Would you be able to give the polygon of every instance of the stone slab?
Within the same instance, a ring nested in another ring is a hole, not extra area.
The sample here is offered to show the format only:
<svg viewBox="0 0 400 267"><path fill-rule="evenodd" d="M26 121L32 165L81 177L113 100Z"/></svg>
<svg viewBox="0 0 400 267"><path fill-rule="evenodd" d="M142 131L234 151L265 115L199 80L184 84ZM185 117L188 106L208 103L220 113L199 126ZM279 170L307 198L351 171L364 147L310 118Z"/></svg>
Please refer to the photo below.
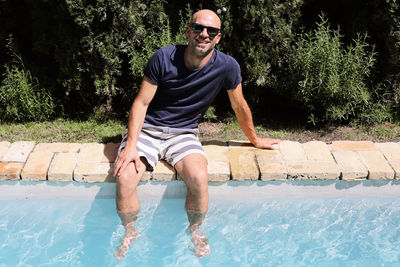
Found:
<svg viewBox="0 0 400 267"><path fill-rule="evenodd" d="M145 172L142 177L141 180L142 181L148 181L152 179L152 172L148 171L145 171Z"/></svg>
<svg viewBox="0 0 400 267"><path fill-rule="evenodd" d="M229 148L229 155L231 174L232 180L236 180L240 181L247 180L259 180L259 172L253 149L241 148Z"/></svg>
<svg viewBox="0 0 400 267"><path fill-rule="evenodd" d="M387 142L389 143L375 143L375 145L379 151L381 151L387 160L392 161L400 161L400 145L397 143L391 142Z"/></svg>
<svg viewBox="0 0 400 267"><path fill-rule="evenodd" d="M209 161L208 164L208 181L217 182L222 182L230 180L230 170L229 163L228 163L221 161Z"/></svg>
<svg viewBox="0 0 400 267"><path fill-rule="evenodd" d="M47 172L54 154L55 153L49 152L31 152L27 160L21 173L21 178L22 180L33 181L43 181L47 179Z"/></svg>
<svg viewBox="0 0 400 267"><path fill-rule="evenodd" d="M390 167L385 158L381 152L376 150L371 150L373 151L358 151L358 152L360 156L367 168L369 172L368 179L375 180L379 180L394 179L395 175L395 174L394 170Z"/></svg>
<svg viewBox="0 0 400 267"><path fill-rule="evenodd" d="M114 167L112 163L90 162L78 162L78 163L74 171L73 176L74 181L81 182L86 182L90 183L97 182L115 182L115 178L113 174Z"/></svg>
<svg viewBox="0 0 400 267"><path fill-rule="evenodd" d="M283 162L281 153L277 150L256 150L255 153L260 172L260 179L265 181L270 180L287 180L287 168Z"/></svg>
<svg viewBox="0 0 400 267"><path fill-rule="evenodd" d="M105 145L104 144L94 143L83 143L80 150L78 162L88 162L97 163L102 162L102 161L104 154Z"/></svg>
<svg viewBox="0 0 400 267"><path fill-rule="evenodd" d="M4 154L2 158L2 162L25 162L27 159L29 155L34 148L35 146L35 142L31 141L19 141L13 143L9 146L7 150Z"/></svg>
<svg viewBox="0 0 400 267"><path fill-rule="evenodd" d="M3 142L0 142L0 161L10 145L10 142L5 141L1 141Z"/></svg>
<svg viewBox="0 0 400 267"><path fill-rule="evenodd" d="M177 178L177 176L174 168L165 161L164 160L160 160L156 165L151 175L153 180L166 181L176 180Z"/></svg>
<svg viewBox="0 0 400 267"><path fill-rule="evenodd" d="M54 152L52 153L61 152L63 153L76 152L74 153L79 152L81 145L80 143L40 143L36 145L33 151L36 152Z"/></svg>
<svg viewBox="0 0 400 267"><path fill-rule="evenodd" d="M331 162L334 163L335 161L331 153L327 144L321 141L312 141L303 144L303 148L305 152L308 159L308 160L315 161Z"/></svg>
<svg viewBox="0 0 400 267"><path fill-rule="evenodd" d="M373 142L369 141L333 141L329 148L332 150L336 150L355 151L375 150L377 150Z"/></svg>
<svg viewBox="0 0 400 267"><path fill-rule="evenodd" d="M337 150L332 152L335 159L341 172L341 176L342 180L359 180L366 179L368 175L368 170L361 160L357 152L353 151Z"/></svg>
<svg viewBox="0 0 400 267"><path fill-rule="evenodd" d="M203 147L207 157L208 161L208 180L211 181L218 181L218 182L231 180L230 179L229 154L229 149L227 146L211 145L204 145Z"/></svg>
<svg viewBox="0 0 400 267"><path fill-rule="evenodd" d="M338 167L334 162L326 161L306 161L304 162L288 162L287 165L288 179L303 180L332 180L339 179L341 173Z"/></svg>
<svg viewBox="0 0 400 267"><path fill-rule="evenodd" d="M22 170L23 166L23 163L15 162L0 162L0 180L20 180L20 174Z"/></svg>
<svg viewBox="0 0 400 267"><path fill-rule="evenodd" d="M77 153L70 152L68 153L55 153L54 157L50 165L48 172L48 180L51 181L72 181L73 179L73 172L76 166L79 154Z"/></svg>
<svg viewBox="0 0 400 267"><path fill-rule="evenodd" d="M103 155L101 162L107 162L112 163L114 163L118 153L118 149L120 145L119 143L107 143L104 148Z"/></svg>
<svg viewBox="0 0 400 267"><path fill-rule="evenodd" d="M298 142L288 141L284 141L280 143L279 144L279 150L281 151L284 162L298 161L302 162L307 160L307 156L303 148L302 144Z"/></svg>
<svg viewBox="0 0 400 267"><path fill-rule="evenodd" d="M395 179L400 179L400 160L392 160L394 161L389 161L390 166L392 167L395 172Z"/></svg>
<svg viewBox="0 0 400 267"><path fill-rule="evenodd" d="M241 148L252 149L256 149L252 144L250 141L246 140L232 140L228 142L228 146L231 148Z"/></svg>

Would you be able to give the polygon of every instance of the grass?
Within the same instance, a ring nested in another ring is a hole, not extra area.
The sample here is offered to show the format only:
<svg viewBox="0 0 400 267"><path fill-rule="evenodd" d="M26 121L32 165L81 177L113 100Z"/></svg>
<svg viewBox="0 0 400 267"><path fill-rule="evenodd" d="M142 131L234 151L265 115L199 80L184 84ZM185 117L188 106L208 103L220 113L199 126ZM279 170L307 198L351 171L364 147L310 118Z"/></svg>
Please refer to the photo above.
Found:
<svg viewBox="0 0 400 267"><path fill-rule="evenodd" d="M43 122L15 123L0 123L0 141L6 141L10 142L21 141L33 141L37 143L50 142L65 142L78 143L95 142L100 143L115 142L117 143L121 141L121 136L126 128L126 122L118 120L108 120L104 122L99 122L94 120L78 121L58 119L53 121ZM313 140L323 141L329 143L334 140L368 140L376 142L400 142L400 125L388 123L381 124L369 127L363 126L336 126L332 125L321 128L308 128L305 126L270 126L256 125L256 131L259 136L296 141L304 143ZM200 139L204 141L209 140L227 141L232 140L247 140L240 127L236 119L230 119L223 122L207 122L201 123L199 127L201 132Z"/></svg>
<svg viewBox="0 0 400 267"><path fill-rule="evenodd" d="M74 121L58 119L53 121L45 122L14 123L0 124L0 140L12 142L19 141L35 141L36 143L47 142L77 142L81 143L92 142L104 143L111 142L119 142L121 139L121 135L127 126L122 122L114 120L110 120L102 123L91 120L87 121Z"/></svg>
<svg viewBox="0 0 400 267"><path fill-rule="evenodd" d="M325 127L317 128L311 128L306 125L302 125L290 126L286 125L270 126L256 125L256 131L259 136L264 137L275 138L283 140L288 140L297 141L302 143L314 140L317 140L329 143L336 140L352 140L380 142L400 142L400 125L392 123L382 123L382 124L371 126L360 126L354 125L350 126L346 125L326 125ZM221 123L204 123L200 125L201 139L206 140L211 140L215 139L223 141L234 140L245 140L246 137L241 130L237 120L231 119Z"/></svg>

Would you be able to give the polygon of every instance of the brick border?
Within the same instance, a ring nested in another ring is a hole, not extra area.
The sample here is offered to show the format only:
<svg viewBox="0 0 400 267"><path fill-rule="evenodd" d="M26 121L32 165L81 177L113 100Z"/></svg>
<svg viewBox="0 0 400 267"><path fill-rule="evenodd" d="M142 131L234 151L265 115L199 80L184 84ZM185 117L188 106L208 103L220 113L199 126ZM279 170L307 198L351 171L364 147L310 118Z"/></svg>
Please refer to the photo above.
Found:
<svg viewBox="0 0 400 267"><path fill-rule="evenodd" d="M242 141L216 142L204 142L204 148L209 160L208 168L209 176L209 181L222 182L230 180L242 181L249 180L360 180L370 179L377 180L400 179L400 143L373 143L369 141L335 141L329 144L318 141L313 141L302 144L298 142L284 141L277 145L275 150L267 150L255 149L248 141ZM96 143L38 143L22 141L12 143L6 142L0 142L0 180L59 181L98 182L115 182L113 175L113 163L116 157L119 144L113 143L102 144ZM172 181L181 179L175 170L164 162L160 162L153 172L146 172L142 180Z"/></svg>

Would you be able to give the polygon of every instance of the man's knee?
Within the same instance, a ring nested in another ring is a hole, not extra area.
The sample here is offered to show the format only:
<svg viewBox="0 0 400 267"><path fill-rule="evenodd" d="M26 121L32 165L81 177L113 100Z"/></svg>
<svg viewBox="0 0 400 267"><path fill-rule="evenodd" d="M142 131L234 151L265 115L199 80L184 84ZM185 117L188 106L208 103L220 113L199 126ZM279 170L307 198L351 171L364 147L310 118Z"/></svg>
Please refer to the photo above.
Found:
<svg viewBox="0 0 400 267"><path fill-rule="evenodd" d="M116 181L119 186L128 187L136 187L137 184L140 180L144 172L144 170L137 172L135 166L133 162L129 163L125 170L117 177L116 176ZM142 169L145 166L141 166Z"/></svg>
<svg viewBox="0 0 400 267"><path fill-rule="evenodd" d="M208 175L207 171L198 171L190 178L191 182L188 186L188 188L193 195L197 195L204 194L208 192Z"/></svg>

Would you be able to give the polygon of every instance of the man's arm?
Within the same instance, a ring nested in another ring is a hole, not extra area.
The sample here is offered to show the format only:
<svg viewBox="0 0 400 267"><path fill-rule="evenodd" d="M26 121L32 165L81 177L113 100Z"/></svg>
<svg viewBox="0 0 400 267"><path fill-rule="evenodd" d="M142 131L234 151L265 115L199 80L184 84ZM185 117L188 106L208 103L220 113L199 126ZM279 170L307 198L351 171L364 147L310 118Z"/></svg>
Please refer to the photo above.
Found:
<svg viewBox="0 0 400 267"><path fill-rule="evenodd" d="M234 111L238 121L243 131L250 141L255 147L260 148L273 149L272 145L281 142L277 139L263 138L258 137L255 130L252 117L251 111L243 95L241 82L237 87L231 90L228 90L228 94L231 104L232 108Z"/></svg>
<svg viewBox="0 0 400 267"><path fill-rule="evenodd" d="M126 145L122 151L117 158L114 165L114 176L119 176L123 172L125 168L130 162L134 162L136 171L139 171L139 163L140 159L138 154L136 145L138 140L139 135L141 130L148 107L155 94L157 89L157 85L152 84L148 79L144 77L139 91L132 105L130 112L128 124L128 135Z"/></svg>

